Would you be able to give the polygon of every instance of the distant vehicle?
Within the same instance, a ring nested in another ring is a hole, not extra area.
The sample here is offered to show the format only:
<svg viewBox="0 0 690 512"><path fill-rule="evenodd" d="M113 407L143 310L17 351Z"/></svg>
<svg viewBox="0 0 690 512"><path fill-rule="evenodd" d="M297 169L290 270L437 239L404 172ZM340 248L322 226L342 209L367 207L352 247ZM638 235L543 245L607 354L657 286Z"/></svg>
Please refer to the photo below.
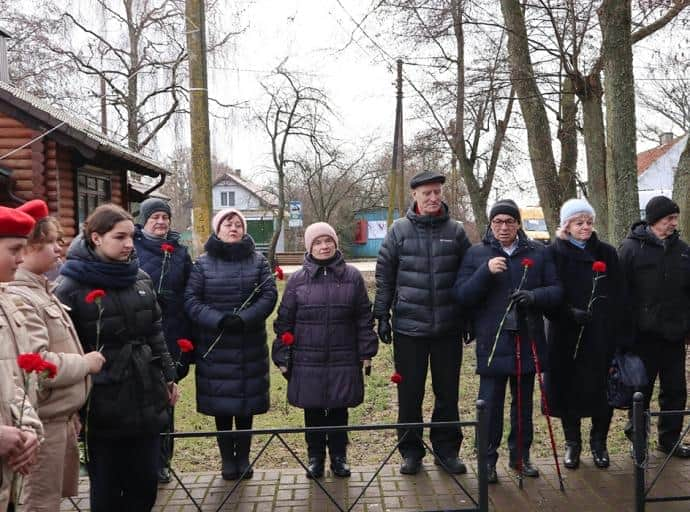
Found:
<svg viewBox="0 0 690 512"><path fill-rule="evenodd" d="M550 236L548 232L542 209L540 206L530 206L526 207L520 208L520 212L522 219L522 227L528 237L534 240L546 243L550 243Z"/></svg>

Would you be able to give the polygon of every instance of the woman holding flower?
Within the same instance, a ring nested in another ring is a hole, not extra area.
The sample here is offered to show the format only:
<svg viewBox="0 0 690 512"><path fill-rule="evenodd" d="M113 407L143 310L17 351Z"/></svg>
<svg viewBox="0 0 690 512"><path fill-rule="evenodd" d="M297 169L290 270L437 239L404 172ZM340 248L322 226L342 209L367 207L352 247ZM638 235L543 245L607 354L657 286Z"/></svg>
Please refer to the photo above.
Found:
<svg viewBox="0 0 690 512"><path fill-rule="evenodd" d="M334 229L328 223L321 222L310 225L305 231L305 245L307 252L302 269L293 274L287 284L274 326L277 337L273 345L272 358L288 381L288 399L290 404L304 409L305 427L348 425L348 408L358 406L363 400L364 392L362 368L370 367L372 357L377 353L378 339L373 330L373 316L363 277L355 267L346 264L342 254L337 248L338 238ZM330 466L335 476L350 477L350 470L346 459L347 431L305 433L309 459L307 477L318 478L323 476L327 446L330 456Z"/></svg>
<svg viewBox="0 0 690 512"><path fill-rule="evenodd" d="M140 266L152 279L162 314L163 331L168 351L173 359L180 363L176 365L177 382L187 375L192 354L181 352L176 341L181 338L193 339L191 324L184 310L184 291L191 271L192 263L186 246L180 244L180 235L171 229L171 209L168 203L158 198L148 198L140 204L139 219L141 223L135 226L134 243ZM159 482L166 483L170 481L169 463L172 456L173 440L170 436L161 441L161 465L158 476ZM174 431L174 410L170 411L171 422L163 429L170 432Z"/></svg>
<svg viewBox="0 0 690 512"><path fill-rule="evenodd" d="M607 375L624 319L622 313L625 298L624 285L616 250L610 245L598 239L594 231L595 211L585 199L570 199L563 204L560 211L560 225L556 238L547 250L554 260L564 291L564 300L560 307L547 311L548 325L548 349L550 368L546 380L552 415L561 418L566 441L565 466L573 470L579 466L581 449L581 418L590 417L592 423L589 440L593 460L596 466L602 468L608 467L607 437L613 409L607 403Z"/></svg>
<svg viewBox="0 0 690 512"><path fill-rule="evenodd" d="M57 374L51 379L42 378L37 398L38 413L43 423L45 438L40 450L36 469L27 476L23 493L24 505L29 511L52 511L59 509L62 497L78 495L79 453L76 438L81 427L78 412L85 402L90 386L88 375L98 373L105 360L101 353L94 351L84 354L74 326L65 308L54 294L44 274L56 268L61 254L61 228L57 220L51 217L45 202L37 199L24 204L17 209L32 216L37 222L28 237L23 259L14 279L7 288L8 293L21 300L20 310L24 315L30 343L27 349L55 365Z"/></svg>
<svg viewBox="0 0 690 512"><path fill-rule="evenodd" d="M277 299L277 288L267 260L263 255L256 251L253 239L247 232L247 223L240 211L228 207L216 214L212 220L213 233L205 245L206 252L194 263L185 293L185 308L196 329L196 379L198 412L215 417L216 426L219 431L252 429L253 415L267 412L269 405L269 362L265 322L275 306ZM227 480L252 477L253 473L249 460L251 437L225 435L217 438L222 461L222 477Z"/></svg>
<svg viewBox="0 0 690 512"><path fill-rule="evenodd" d="M511 392L510 421L511 430L508 439L510 467L521 470L524 476L539 477L538 469L531 464L529 454L533 437L532 402L536 366L532 349L533 345L543 370L547 365L545 338L542 313L546 308L560 302L562 293L553 262L542 244L529 239L521 228L521 216L517 204L511 200L500 200L492 206L489 216L490 223L483 241L471 247L464 258L455 283L455 297L459 304L470 312L476 334L477 372L480 376L479 398L486 401L489 417L488 471L490 483L497 483L496 463L503 433L503 422L506 387L509 383Z"/></svg>
<svg viewBox="0 0 690 512"><path fill-rule="evenodd" d="M96 511L148 511L155 505L160 448L160 432L169 423L169 406L174 405L179 395L175 382L176 372L163 336L160 311L151 279L139 266L133 243L135 229L132 216L117 205L105 204L96 208L85 221L82 235L74 240L67 253L67 260L62 267L56 294L70 309L70 313L83 347L86 351L98 348L107 360L103 369L93 376L93 387L85 409L84 425L90 486L91 510Z"/></svg>

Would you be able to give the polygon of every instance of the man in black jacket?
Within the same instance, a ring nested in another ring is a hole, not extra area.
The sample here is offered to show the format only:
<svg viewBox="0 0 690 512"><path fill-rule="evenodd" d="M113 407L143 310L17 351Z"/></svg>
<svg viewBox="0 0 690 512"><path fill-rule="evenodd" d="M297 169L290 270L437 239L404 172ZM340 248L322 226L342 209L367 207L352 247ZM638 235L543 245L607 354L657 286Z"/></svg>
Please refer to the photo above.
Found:
<svg viewBox="0 0 690 512"><path fill-rule="evenodd" d="M645 400L645 408L648 409L657 374L660 381L659 404L661 411L685 409L687 395L685 369L685 341L690 335L690 250L687 243L680 239L678 231L679 207L675 202L665 196L656 196L649 201L645 209L646 219L633 225L630 233L619 248L619 256L630 293L633 320L632 351L642 359L648 374L648 385L642 390ZM658 427L658 450L679 457L690 457L690 446L682 444L673 449L681 434L683 419L681 415L659 416ZM629 422L626 431L627 436L632 436L632 426Z"/></svg>
<svg viewBox="0 0 690 512"><path fill-rule="evenodd" d="M464 255L470 245L460 222L450 219L447 206L442 200L442 187L446 177L435 172L425 171L413 177L410 184L414 201L405 217L395 221L386 236L378 256L376 270L376 292L374 314L378 321L378 334L383 343L390 343L394 337L395 368L402 378L398 385L398 423L422 422L422 407L427 371L430 364L435 401L432 421L455 421L459 420L458 403L459 374L462 354L460 310L453 300L452 293L454 280ZM431 428L430 438L436 456L435 462L455 474L466 473L466 467L458 457L462 436L460 428ZM425 450L422 441L421 429L410 431L401 428L398 433L403 461L400 470L402 474L416 474L420 469Z"/></svg>

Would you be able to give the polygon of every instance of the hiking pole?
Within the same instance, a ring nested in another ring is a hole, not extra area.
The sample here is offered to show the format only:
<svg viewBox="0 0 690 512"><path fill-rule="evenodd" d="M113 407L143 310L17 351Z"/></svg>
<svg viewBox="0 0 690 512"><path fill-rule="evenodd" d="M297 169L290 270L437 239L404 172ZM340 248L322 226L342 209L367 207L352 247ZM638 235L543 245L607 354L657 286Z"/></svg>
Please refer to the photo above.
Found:
<svg viewBox="0 0 690 512"><path fill-rule="evenodd" d="M523 489L523 476L522 472L523 466L522 441L522 408L521 375L522 366L521 361L521 339L519 334L516 334L515 338L516 342L516 362L517 398L517 407L518 437L517 441L518 445L517 454L518 458L517 465L519 489Z"/></svg>
<svg viewBox="0 0 690 512"><path fill-rule="evenodd" d="M556 467L556 469L559 481L560 491L565 492L564 485L557 454L553 432L552 428L547 396L544 385L541 371L541 367L538 356L535 342L533 336L531 339L531 349L535 365L535 368L540 388L542 403L547 422L551 445Z"/></svg>

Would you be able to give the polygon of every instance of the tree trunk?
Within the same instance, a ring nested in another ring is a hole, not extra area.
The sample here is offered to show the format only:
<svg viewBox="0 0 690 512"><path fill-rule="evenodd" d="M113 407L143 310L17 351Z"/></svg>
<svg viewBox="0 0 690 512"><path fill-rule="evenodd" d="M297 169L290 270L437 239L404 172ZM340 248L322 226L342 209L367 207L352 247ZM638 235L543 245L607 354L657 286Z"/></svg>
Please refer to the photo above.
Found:
<svg viewBox="0 0 690 512"><path fill-rule="evenodd" d="M602 50L606 107L606 125L607 141L606 170L607 190L609 202L609 239L616 246L625 236L630 226L639 216L639 203L637 187L635 98L631 33L631 0L605 0L598 11L602 33Z"/></svg>
<svg viewBox="0 0 690 512"><path fill-rule="evenodd" d="M561 85L560 106L561 121L558 133L558 138L561 145L561 156L559 166L559 179L563 199L572 198L576 196L577 176L577 159L578 155L577 136L577 112L578 108L575 101L574 86L572 81L569 77L565 77Z"/></svg>
<svg viewBox="0 0 690 512"><path fill-rule="evenodd" d="M590 202L594 208L597 218L596 227L599 237L604 240L608 240L608 205L606 171L606 136L603 115L602 97L603 93L599 71L579 80L576 91L581 102L583 110L583 131L586 155L588 180L587 193Z"/></svg>
<svg viewBox="0 0 690 512"><path fill-rule="evenodd" d="M687 139L685 148L680 158L675 174L673 190L673 200L680 206L680 219L679 230L686 241L690 236L690 141L690 135Z"/></svg>
<svg viewBox="0 0 690 512"><path fill-rule="evenodd" d="M527 130L528 146L533 173L541 206L543 210L547 226L552 235L558 225L560 205L562 201L562 196L553 153L550 127L544 103L536 81L530 56L524 16L519 0L501 0L501 7L508 36L508 49L512 83L515 89Z"/></svg>
<svg viewBox="0 0 690 512"><path fill-rule="evenodd" d="M271 268L275 267L277 263L275 255L278 242L281 233L283 229L284 220L286 208L285 187L285 176L284 169L282 167L278 171L278 207L276 213L278 217L276 221L274 221L274 230L269 247L267 257Z"/></svg>

